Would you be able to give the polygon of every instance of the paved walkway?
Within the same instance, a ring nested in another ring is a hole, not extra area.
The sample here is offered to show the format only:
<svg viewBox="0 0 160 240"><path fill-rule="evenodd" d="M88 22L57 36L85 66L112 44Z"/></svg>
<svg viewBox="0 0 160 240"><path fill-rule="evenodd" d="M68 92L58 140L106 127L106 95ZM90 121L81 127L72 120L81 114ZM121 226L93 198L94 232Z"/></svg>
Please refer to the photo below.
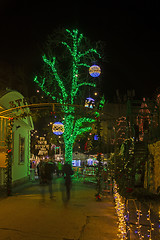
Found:
<svg viewBox="0 0 160 240"><path fill-rule="evenodd" d="M0 202L0 240L50 240L48 239L57 240L117 240L117 223L116 225L117 218L112 200L112 198L108 197L101 202L96 202L94 197L95 191L94 187L86 184L78 183L73 183L71 198L69 202L65 202L65 197L62 179L57 179L53 185L55 198L52 200L49 198L48 189L46 189L45 199L43 202L40 186L34 185L14 194L14 196L3 199Z"/></svg>

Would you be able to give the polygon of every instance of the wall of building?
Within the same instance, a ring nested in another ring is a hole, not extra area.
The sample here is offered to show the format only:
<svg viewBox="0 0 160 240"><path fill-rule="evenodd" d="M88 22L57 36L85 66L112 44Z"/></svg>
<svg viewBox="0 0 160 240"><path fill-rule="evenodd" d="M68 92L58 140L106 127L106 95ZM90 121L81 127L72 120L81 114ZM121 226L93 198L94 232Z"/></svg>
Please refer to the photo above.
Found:
<svg viewBox="0 0 160 240"><path fill-rule="evenodd" d="M20 121L16 121L14 126L13 129L13 143L14 141L13 148L13 157L12 176L12 180L13 182L18 180L21 179L28 177L30 173L29 168L30 170L30 161L29 163L30 155L30 130L28 126L22 121L18 120ZM23 138L24 140L24 161L20 161L21 150L20 149L20 138ZM16 127L19 126L19 128Z"/></svg>
<svg viewBox="0 0 160 240"><path fill-rule="evenodd" d="M7 119L2 117L0 117L0 168L4 168L5 166L6 152L5 141L6 137L7 123Z"/></svg>
<svg viewBox="0 0 160 240"><path fill-rule="evenodd" d="M149 152L149 156L148 163L146 165L145 181L145 185L146 189L148 187L151 192L157 193L158 186L159 188L160 186L160 152L160 141L158 141L156 142L148 145Z"/></svg>
<svg viewBox="0 0 160 240"><path fill-rule="evenodd" d="M14 121L13 132L12 147L13 157L12 162L13 160L12 169L12 180L13 184L22 182L29 178L30 172L30 131L33 130L33 124L32 119L31 117L27 117L22 119L16 120ZM15 101L15 103L17 99L23 99L23 95L16 91L6 90L8 91L2 91L0 94L1 95L0 100L0 111L6 110L11 108L10 103L11 101ZM6 155L5 139L6 137L7 123L5 119L1 119L0 124L0 167L1 173L3 169L4 171ZM12 110L10 113L11 117L14 114L18 116L24 111L21 109L18 110ZM4 184L4 179L0 179L0 185ZM25 108L25 112L29 112L29 109Z"/></svg>

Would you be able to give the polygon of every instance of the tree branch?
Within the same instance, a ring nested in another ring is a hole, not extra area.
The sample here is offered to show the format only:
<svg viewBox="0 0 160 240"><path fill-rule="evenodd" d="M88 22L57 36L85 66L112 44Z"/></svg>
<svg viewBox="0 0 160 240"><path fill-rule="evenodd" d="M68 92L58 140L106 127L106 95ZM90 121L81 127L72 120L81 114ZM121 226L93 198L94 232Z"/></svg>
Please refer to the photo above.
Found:
<svg viewBox="0 0 160 240"><path fill-rule="evenodd" d="M89 86L96 87L96 84L92 83L85 82L83 83L78 84L76 90L74 91L74 95L75 97L77 93L79 89L79 87L86 85L84 86Z"/></svg>
<svg viewBox="0 0 160 240"><path fill-rule="evenodd" d="M45 81L45 77L43 80L43 83L42 83L39 81L37 76L35 76L34 81L34 82L38 83L37 84L46 95L49 96L54 100L57 98L51 94L44 85Z"/></svg>
<svg viewBox="0 0 160 240"><path fill-rule="evenodd" d="M71 32L70 30L66 29L66 33L67 31L71 37L74 38L74 36Z"/></svg>
<svg viewBox="0 0 160 240"><path fill-rule="evenodd" d="M83 38L83 34L80 34L79 38L78 39L78 47L80 43Z"/></svg>
<svg viewBox="0 0 160 240"><path fill-rule="evenodd" d="M83 63L79 63L78 66L83 66L89 68L91 66L89 64Z"/></svg>
<svg viewBox="0 0 160 240"><path fill-rule="evenodd" d="M64 86L63 82L60 78L57 72L57 69L55 67L55 62L56 58L54 56L52 62L46 58L45 54L43 57L43 61L51 67L52 71L57 82L61 90L64 102L67 100L68 94L67 95L66 90Z"/></svg>
<svg viewBox="0 0 160 240"><path fill-rule="evenodd" d="M65 42L62 42L63 45L67 47L67 48L71 54L72 56L73 54L71 47Z"/></svg>
<svg viewBox="0 0 160 240"><path fill-rule="evenodd" d="M79 58L83 57L91 53L94 53L98 55L100 59L101 57L99 53L98 53L96 49L91 48L91 49L88 50L83 53L78 52L80 53L78 54Z"/></svg>
<svg viewBox="0 0 160 240"><path fill-rule="evenodd" d="M76 136L80 135L85 132L92 130L92 127L84 127L86 128L81 128Z"/></svg>
<svg viewBox="0 0 160 240"><path fill-rule="evenodd" d="M75 121L75 124L73 134L73 139L75 140L77 136L84 132L85 132L86 129L88 129L87 131L91 130L93 128L91 127L80 128L83 124L84 123L90 123L95 122L95 120L90 118L84 117L85 118L80 118Z"/></svg>
<svg viewBox="0 0 160 240"><path fill-rule="evenodd" d="M84 85L89 86L96 87L96 84L92 83L85 82L83 83L78 84L78 87L80 87Z"/></svg>

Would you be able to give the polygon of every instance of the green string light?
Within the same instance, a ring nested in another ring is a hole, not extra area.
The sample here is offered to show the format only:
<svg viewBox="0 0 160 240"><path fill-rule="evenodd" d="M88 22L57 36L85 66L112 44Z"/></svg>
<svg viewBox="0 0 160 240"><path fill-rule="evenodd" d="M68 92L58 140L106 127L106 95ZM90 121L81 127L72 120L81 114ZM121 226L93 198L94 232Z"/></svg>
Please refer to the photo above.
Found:
<svg viewBox="0 0 160 240"><path fill-rule="evenodd" d="M73 105L75 104L75 100L77 96L78 92L82 86L87 86L96 87L96 84L88 82L83 82L80 80L79 73L80 68L83 67L89 68L90 66L86 63L85 58L92 54L96 54L100 59L101 57L99 53L98 53L96 49L92 48L82 52L80 47L83 39L84 38L83 34L79 34L78 28L71 31L66 29L67 34L70 36L69 39L72 40L68 43L64 41L61 42L62 45L67 48L72 58L72 66L71 79L71 83L67 88L65 84L65 80L58 72L56 66L56 57L52 57L52 60L47 59L46 54L42 57L45 64L48 65L51 70L50 82L45 78L38 79L37 75L34 80L45 94L51 97L55 101L62 104L62 112L64 115L64 120L63 122L65 130L63 135L64 139L65 147L65 161L71 163L72 157L73 145L75 141L77 136L83 134L83 133L92 129L91 126L86 126L86 124L90 124L95 121L90 118L85 117L83 118L75 119L75 108ZM55 96L59 95L54 96L54 93L50 90L55 84L59 87L58 90L61 94L61 98Z"/></svg>

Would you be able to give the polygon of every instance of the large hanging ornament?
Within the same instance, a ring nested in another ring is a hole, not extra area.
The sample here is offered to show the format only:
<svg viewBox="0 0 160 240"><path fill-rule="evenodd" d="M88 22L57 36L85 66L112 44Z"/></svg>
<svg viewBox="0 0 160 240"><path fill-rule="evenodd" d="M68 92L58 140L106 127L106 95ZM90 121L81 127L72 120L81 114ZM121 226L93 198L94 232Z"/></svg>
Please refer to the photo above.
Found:
<svg viewBox="0 0 160 240"><path fill-rule="evenodd" d="M64 132L64 127L63 123L59 122L55 122L52 127L52 130L55 135L62 135Z"/></svg>
<svg viewBox="0 0 160 240"><path fill-rule="evenodd" d="M89 69L89 74L93 77L98 77L101 73L101 68L97 65L92 65Z"/></svg>

